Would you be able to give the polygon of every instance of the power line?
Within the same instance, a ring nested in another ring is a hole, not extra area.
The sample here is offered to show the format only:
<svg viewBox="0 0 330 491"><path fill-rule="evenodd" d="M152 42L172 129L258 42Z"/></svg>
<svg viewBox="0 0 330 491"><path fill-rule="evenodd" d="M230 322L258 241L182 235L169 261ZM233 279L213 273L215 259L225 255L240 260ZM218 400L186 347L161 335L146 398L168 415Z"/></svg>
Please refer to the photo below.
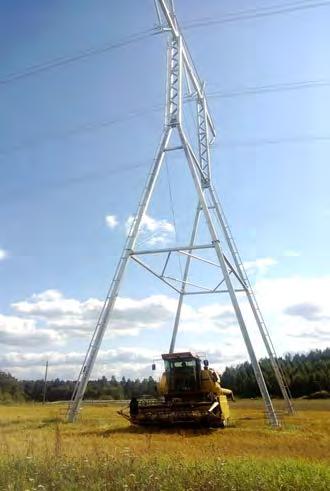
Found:
<svg viewBox="0 0 330 491"><path fill-rule="evenodd" d="M63 131L55 132L43 135L42 137L28 140L8 148L0 149L0 157L6 157L12 153L13 153L30 148L33 148L47 142L52 141L60 140L85 133L88 133L96 131L140 117L155 111L162 109L163 105L158 104L147 108L131 112L123 116L119 116L108 120L81 124L73 128Z"/></svg>
<svg viewBox="0 0 330 491"><path fill-rule="evenodd" d="M148 29L148 30L133 34L115 43L107 43L97 47L91 48L81 51L74 55L67 57L58 58L39 64L31 66L24 70L10 74L4 79L0 80L0 86L8 84L49 70L74 63L83 60L92 56L99 55L109 51L123 47L143 40L149 37L153 34L155 34L155 29Z"/></svg>
<svg viewBox="0 0 330 491"><path fill-rule="evenodd" d="M318 80L310 80L298 82L281 83L264 85L258 86L244 87L226 91L218 90L208 92L208 98L229 98L239 96L259 94L274 92L281 92L285 91L306 89L327 87L330 86L330 80L324 79Z"/></svg>
<svg viewBox="0 0 330 491"><path fill-rule="evenodd" d="M275 4L275 5L258 9L250 9L235 13L229 13L220 18L206 18L203 20L196 20L184 26L184 29L192 29L215 25L259 18L299 11L323 7L330 5L330 0L322 0L324 1L310 2L305 1L286 4Z"/></svg>
<svg viewBox="0 0 330 491"><path fill-rule="evenodd" d="M298 136L293 136L274 138L265 138L245 140L241 140L223 141L212 146L215 147L228 148L247 147L258 147L266 145L290 144L301 143L309 143L326 142L330 141L330 135L296 135Z"/></svg>
<svg viewBox="0 0 330 491"><path fill-rule="evenodd" d="M137 163L121 165L118 169L108 169L104 171L100 171L88 172L81 176L73 177L57 181L43 183L38 189L28 192L28 196L38 194L47 193L52 190L61 189L75 185L93 181L103 179L109 176L120 174L141 168L145 168L150 165L150 160ZM26 199L26 187L23 188L17 188L10 191L6 197L3 192L0 198L0 204L4 204L13 201L17 202Z"/></svg>
<svg viewBox="0 0 330 491"><path fill-rule="evenodd" d="M58 181L45 183L36 190L33 190L33 196L54 190L61 189L75 185L96 180L103 179L109 176L120 174L141 168L147 168L150 164L150 160L138 163L122 165L116 169L112 169L100 172L93 172L87 173L81 176L69 178ZM311 143L326 142L330 142L330 135L300 135L291 137L267 138L261 139L222 141L219 143L212 145L212 148L230 148L259 147L269 145ZM24 200L27 197L24 193L27 188L18 188L10 191L8 197L2 194L0 198L0 204L2 205L12 201L16 202ZM151 239L153 234L145 239L147 240ZM29 197L32 194L32 190L28 195ZM146 241L144 239L142 243Z"/></svg>
<svg viewBox="0 0 330 491"><path fill-rule="evenodd" d="M0 85L4 86L10 83L27 78L46 71L80 61L84 59L132 44L143 40L154 34L160 33L155 28L135 33L115 43L106 43L97 47L94 47L83 50L71 56L57 58L29 67L24 70L10 74L4 79L0 80ZM207 18L194 21L184 26L185 29L193 29L208 26L239 21L268 16L277 15L299 10L303 10L322 7L330 5L330 0L325 0L311 3L305 1L286 4L276 4L272 6L258 9L249 9L234 13L226 14L220 18Z"/></svg>
<svg viewBox="0 0 330 491"><path fill-rule="evenodd" d="M28 140L7 148L0 148L0 158L6 157L14 153L36 147L45 143L72 137L85 133L90 133L135 119L163 109L163 104L153 104L155 105L132 111L125 115L107 120L81 124L73 128L67 130L45 134L38 138ZM322 79L318 80L311 80L296 82L281 83L257 86L245 87L229 90L217 90L208 92L208 97L213 98L232 98L241 96L250 95L298 90L303 90L317 88L321 88L330 86L330 80ZM190 98L188 96L186 101L189 105Z"/></svg>

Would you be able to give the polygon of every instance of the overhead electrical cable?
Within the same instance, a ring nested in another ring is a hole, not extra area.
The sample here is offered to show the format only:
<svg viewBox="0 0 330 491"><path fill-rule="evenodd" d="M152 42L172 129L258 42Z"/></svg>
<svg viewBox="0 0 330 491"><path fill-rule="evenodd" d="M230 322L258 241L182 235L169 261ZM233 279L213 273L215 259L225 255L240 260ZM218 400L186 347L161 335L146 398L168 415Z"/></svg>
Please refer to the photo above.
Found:
<svg viewBox="0 0 330 491"><path fill-rule="evenodd" d="M163 105L158 104L147 108L129 112L128 114L107 120L81 124L67 130L45 134L38 138L27 140L8 148L0 148L0 158L5 157L12 153L30 148L33 148L42 144L53 141L60 140L85 133L89 133L121 123L159 110L163 108Z"/></svg>
<svg viewBox="0 0 330 491"><path fill-rule="evenodd" d="M80 124L67 130L45 134L39 137L24 141L15 145L5 148L0 148L0 158L4 158L16 152L36 147L45 143L72 137L77 136L81 134L94 132L118 124L138 118L163 109L163 104L154 104L154 105L136 110L120 116L106 120ZM330 80L321 79L319 80L308 80L299 82L281 83L257 86L243 87L230 90L216 90L208 92L208 98L231 98L243 96L299 90L304 90L318 88L330 87ZM189 105L190 97L187 97L186 101Z"/></svg>
<svg viewBox="0 0 330 491"><path fill-rule="evenodd" d="M133 34L115 43L111 42L95 47L90 48L81 51L72 56L55 58L44 63L31 66L24 70L10 74L5 78L0 81L0 85L6 85L10 83L56 68L74 63L96 55L97 55L132 44L145 39L156 33L155 29L150 29Z"/></svg>
<svg viewBox="0 0 330 491"><path fill-rule="evenodd" d="M305 10L329 6L330 4L330 0L321 0L319 1L306 2L306 1L283 4L275 4L272 6L260 8L244 10L240 12L226 14L219 18L208 18L197 20L183 26L185 30L198 28L215 25L228 23L259 18L283 14L292 12Z"/></svg>
<svg viewBox="0 0 330 491"><path fill-rule="evenodd" d="M95 180L104 179L109 176L120 174L141 168L147 168L150 164L150 160L132 164L125 164L115 169L110 169L103 171L99 171L89 172L77 177L70 177L62 180L45 182L35 190L28 190L28 196L39 194L46 193L55 189L62 189L74 185L78 185L87 182L89 183ZM17 202L25 199L26 190L26 186L23 188L17 188L9 192L7 197L3 192L0 198L0 204L5 204L12 201Z"/></svg>
<svg viewBox="0 0 330 491"><path fill-rule="evenodd" d="M244 87L231 90L224 91L220 90L210 91L208 93L208 98L229 98L239 96L259 94L274 92L281 92L285 91L306 89L315 88L330 87L330 80L321 79L319 80L308 80L299 82L281 83L271 84L258 86Z"/></svg>
<svg viewBox="0 0 330 491"><path fill-rule="evenodd" d="M111 169L106 171L87 173L79 177L74 177L59 181L45 183L36 190L31 191L33 194L46 192L53 189L60 189L74 185L80 184L94 180L103 179L108 176L120 174L140 168L146 168L151 165L149 160L141 163L122 165L117 169ZM260 147L266 145L312 143L317 142L330 142L330 135L300 135L293 137L267 138L261 139L242 140L222 141L211 146L214 148ZM5 204L9 201L20 201L25 199L25 195L21 193L27 188L10 191L10 195L6 197L3 193L0 198L0 204ZM152 234L140 243L146 242L156 234Z"/></svg>
<svg viewBox="0 0 330 491"><path fill-rule="evenodd" d="M296 135L298 136L293 136L273 138L262 138L246 140L234 140L222 141L212 146L217 147L226 148L228 147L232 148L245 147L258 147L266 145L289 144L302 143L325 142L330 142L330 135Z"/></svg>
<svg viewBox="0 0 330 491"><path fill-rule="evenodd" d="M0 86L4 86L16 81L24 79L58 67L65 66L88 58L97 55L127 46L143 40L153 35L161 33L156 27L135 33L117 42L110 42L99 46L88 48L78 52L72 56L55 58L42 63L31 66L19 72L15 72L7 75L4 79L0 79ZM303 10L324 7L330 5L330 0L324 0L309 2L304 1L285 4L275 4L272 6L253 9L249 9L226 14L219 18L212 18L196 19L183 27L187 30L220 24L234 22L268 16L283 14L299 10Z"/></svg>

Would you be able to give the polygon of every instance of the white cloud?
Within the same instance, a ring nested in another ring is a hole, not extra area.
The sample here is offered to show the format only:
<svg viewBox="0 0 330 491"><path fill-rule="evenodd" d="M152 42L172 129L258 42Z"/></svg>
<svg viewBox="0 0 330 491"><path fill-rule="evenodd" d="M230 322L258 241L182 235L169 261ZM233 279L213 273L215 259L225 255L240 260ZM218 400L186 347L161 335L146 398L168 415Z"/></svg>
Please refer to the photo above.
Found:
<svg viewBox="0 0 330 491"><path fill-rule="evenodd" d="M282 339L281 346L285 345L285 350L298 351L326 347L330 340L330 307L328 297L330 289L330 277L304 277L297 276L287 278L265 279L257 282L256 290L262 309L271 320L277 337ZM299 342L294 338L300 338Z"/></svg>
<svg viewBox="0 0 330 491"><path fill-rule="evenodd" d="M26 352L12 351L12 352L0 354L0 365L13 366L39 366L43 361L48 359L53 366L68 365L78 366L82 363L85 353L74 351L69 352L45 351L41 353L35 352ZM120 363L147 363L155 357L155 352L144 348L115 348L117 349L100 350L98 356L98 363L109 363L113 364Z"/></svg>
<svg viewBox="0 0 330 491"><path fill-rule="evenodd" d="M146 214L145 214L141 222L138 241L141 243L152 245L160 245L164 244L168 242L172 239L175 230L173 224L164 219L160 219L158 220ZM126 222L126 229L128 233L130 231L135 216L129 216Z"/></svg>
<svg viewBox="0 0 330 491"><path fill-rule="evenodd" d="M211 367L215 369L222 371L224 370L226 366L241 363L247 360L247 354L245 349L243 345L239 347L232 343L223 343L221 348L215 347L214 343L212 344L208 344L196 345L189 350L194 353L198 353L202 358L206 357L209 361Z"/></svg>
<svg viewBox="0 0 330 491"><path fill-rule="evenodd" d="M103 300L92 298L82 301L71 298L66 298L59 290L47 290L41 293L33 295L26 300L13 303L11 306L16 313L41 324L45 328L54 329L68 336L88 335L93 329L103 305ZM116 335L137 335L143 329L157 329L174 320L177 307L177 299L164 295L152 295L147 297L136 299L125 297L118 297L115 306L111 323L111 332ZM236 322L232 307L226 304L215 303L200 307L193 307L187 304L183 304L181 316L182 322L181 328L186 331L199 332L202 326L203 331L218 331L233 326Z"/></svg>
<svg viewBox="0 0 330 491"><path fill-rule="evenodd" d="M47 329L38 327L34 319L21 318L16 316L0 315L0 344L16 346L15 345L33 346L42 344L44 345L56 343L63 341L63 336L54 329Z"/></svg>
<svg viewBox="0 0 330 491"><path fill-rule="evenodd" d="M0 261L5 260L8 256L8 252L5 250L1 248L0 249Z"/></svg>
<svg viewBox="0 0 330 491"><path fill-rule="evenodd" d="M41 353L37 352L25 352L13 351L5 353L0 353L0 366L20 378L36 377L43 377L45 361L49 361L49 378L56 378L75 379L83 361L85 353L81 351L60 352L49 350ZM162 372L163 363L160 359L159 348L151 349L140 347L121 347L113 349L100 350L95 368L91 378L96 378L105 375L109 377L113 375L119 378L123 376L128 377L140 377L152 375L157 376ZM223 370L226 365L247 360L244 350L240 351L235 348L229 352L224 348L218 349L211 345L203 345L191 346L189 350L194 353L199 353L202 357L206 356L213 368ZM157 372L152 374L151 365L156 358L157 360ZM177 351L188 351L186 346L179 346Z"/></svg>
<svg viewBox="0 0 330 491"><path fill-rule="evenodd" d="M289 249L289 250L284 251L283 255L286 257L299 257L301 256L301 252L296 250Z"/></svg>
<svg viewBox="0 0 330 491"><path fill-rule="evenodd" d="M291 305L284 309L284 313L288 315L295 316L302 318L306 320L312 321L324 319L330 319L329 316L323 314L320 306L309 302L302 302L302 303Z"/></svg>
<svg viewBox="0 0 330 491"><path fill-rule="evenodd" d="M94 298L90 298L84 301L64 297L62 293L56 290L48 290L39 294L35 294L27 300L16 302L11 305L16 313L38 322L45 328L54 329L68 336L88 335L93 330L104 302ZM136 335L144 328L154 329L160 327L173 316L177 304L175 300L164 295L157 295L139 299L119 297L116 302L111 325L111 333L117 335Z"/></svg>
<svg viewBox="0 0 330 491"><path fill-rule="evenodd" d="M38 376L42 374L42 360L48 357L56 367L56 376L76 377L85 353L76 351L75 346L87 345L103 303L100 299L92 298L81 300L65 297L59 290L46 290L27 299L13 304L14 314L10 316L0 315L0 343L4 346L0 352L0 364L1 368L14 367L12 372L18 376ZM328 346L330 341L330 305L327 298L330 287L330 276L310 278L297 276L283 278L261 279L256 284L257 297L278 354L289 352L301 352ZM150 362L164 347L163 335L159 337L160 342L151 349L149 344L142 348L147 338L143 333L151 329L169 335L177 308L177 299L164 295L153 295L138 299L123 297L118 298L112 321L112 327L106 336L135 336L133 348L118 347L114 350L101 350L93 376L112 374L130 376L148 374ZM244 343L228 297L221 303L214 300L211 304L200 306L183 304L181 329L183 345L177 349L205 351L213 366L222 368L227 364L237 363L247 359ZM251 334L258 356L265 356L261 351L260 336L252 330ZM244 313L249 311L246 301L242 300L241 306ZM6 345L13 347L11 351L4 349ZM32 346L36 353L30 353ZM77 344L81 339L83 343Z"/></svg>
<svg viewBox="0 0 330 491"><path fill-rule="evenodd" d="M123 328L133 326L138 330L146 327L153 328L159 327L165 322L172 318L178 303L174 299L163 295L155 295L138 300L120 297L116 303L114 314L114 324L119 328Z"/></svg>
<svg viewBox="0 0 330 491"><path fill-rule="evenodd" d="M68 299L64 299L62 293L57 290L50 289L38 294L33 294L28 300L12 303L11 305L17 312L30 315L39 315L47 314L49 317L53 313L57 314L60 309L61 312L70 313L76 311L79 303L77 300Z"/></svg>
<svg viewBox="0 0 330 491"><path fill-rule="evenodd" d="M264 274L273 266L277 264L277 260L273 258L269 257L264 257L266 258L261 258L251 261L247 261L243 263L246 271L251 274Z"/></svg>
<svg viewBox="0 0 330 491"><path fill-rule="evenodd" d="M36 339L40 342L64 340L89 336L94 328L103 304L102 300L94 298L83 300L67 298L58 290L46 290L27 299L11 304L16 314L12 316L3 316L1 343L21 345L25 338ZM270 319L270 331L287 342L290 337L302 334L307 338L311 337L323 341L330 330L330 308L328 302L328 292L330 288L330 278L295 278L260 279L256 285L257 296L266 319ZM112 336L135 336L147 329L158 329L172 325L177 306L177 299L164 295L153 295L138 299L118 297L108 334ZM193 334L200 333L222 333L226 336L238 333L237 322L228 298L225 303L214 303L198 307L184 304L182 312L180 330ZM245 313L248 309L243 300L242 308Z"/></svg>
<svg viewBox="0 0 330 491"><path fill-rule="evenodd" d="M54 378L58 377L68 379L75 379L80 369L82 363L84 359L85 353L81 351L60 352L48 350L41 353L37 352L27 352L13 351L5 353L0 353L0 365L2 369L7 370L19 378L33 378L42 377L44 373L44 364L47 359L49 362L49 378ZM159 355L156 350L152 350L145 348L136 348L126 347L99 351L97 362L92 377L96 378L104 375L109 376L115 375L117 377L127 376L134 377L151 375L151 364L155 357Z"/></svg>
<svg viewBox="0 0 330 491"><path fill-rule="evenodd" d="M182 311L180 329L181 331L192 332L198 334L202 332L219 333L226 331L237 324L235 314L230 304L210 304L205 306L194 308L188 305L185 305L185 310Z"/></svg>
<svg viewBox="0 0 330 491"><path fill-rule="evenodd" d="M119 223L117 218L116 215L108 215L105 217L106 225L111 229L113 229L118 226Z"/></svg>
<svg viewBox="0 0 330 491"><path fill-rule="evenodd" d="M11 306L15 313L11 316L2 316L3 320L0 324L0 344L8 344L20 347L30 343L40 347L48 346L59 341L70 343L89 337L94 329L103 304L102 300L94 298L83 300L65 297L60 291L51 289L31 296L25 300L14 302ZM147 329L159 329L173 325L178 299L164 295L152 295L147 297L136 299L124 297L118 297L108 331L106 336L136 336ZM203 331L220 331L232 325L236 321L230 307L216 304L197 308L184 304L182 310L182 323L180 328L184 331L199 332L202 326Z"/></svg>

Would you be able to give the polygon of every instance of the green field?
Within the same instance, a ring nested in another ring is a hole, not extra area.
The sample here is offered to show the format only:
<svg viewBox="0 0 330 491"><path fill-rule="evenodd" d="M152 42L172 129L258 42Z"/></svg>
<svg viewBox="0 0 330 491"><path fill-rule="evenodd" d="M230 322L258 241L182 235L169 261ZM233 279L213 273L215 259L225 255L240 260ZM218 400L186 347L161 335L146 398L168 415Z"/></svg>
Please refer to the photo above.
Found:
<svg viewBox="0 0 330 491"><path fill-rule="evenodd" d="M271 430L264 420L261 401L242 400L232 404L232 426L223 430L174 429L157 431L132 427L116 413L121 404L85 406L78 422L72 426L65 422L65 405L44 405L32 404L0 406L0 490L6 490L102 490L235 490L330 490L330 430L329 425L330 401L296 401L297 412L295 416L281 415L283 422L282 429Z"/></svg>

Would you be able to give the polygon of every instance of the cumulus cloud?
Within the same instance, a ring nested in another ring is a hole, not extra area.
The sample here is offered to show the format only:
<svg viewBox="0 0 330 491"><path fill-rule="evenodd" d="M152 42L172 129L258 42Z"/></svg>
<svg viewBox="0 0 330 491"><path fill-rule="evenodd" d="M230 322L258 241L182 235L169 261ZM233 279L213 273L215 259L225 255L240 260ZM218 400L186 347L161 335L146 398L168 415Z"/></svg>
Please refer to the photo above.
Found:
<svg viewBox="0 0 330 491"><path fill-rule="evenodd" d="M251 261L247 261L243 262L245 270L250 274L259 274L263 275L273 266L277 264L277 260L273 258L269 257L264 257L266 258L259 258L255 260Z"/></svg>
<svg viewBox="0 0 330 491"><path fill-rule="evenodd" d="M118 326L118 328L124 328L134 324L136 329L141 329L146 326L156 328L161 326L165 322L171 319L176 309L177 303L174 299L163 295L156 295L137 300L129 298L118 298L114 312L114 324Z"/></svg>
<svg viewBox="0 0 330 491"><path fill-rule="evenodd" d="M11 305L17 314L24 316L27 321L39 322L45 329L55 330L65 336L72 336L89 335L95 325L104 302L93 297L83 301L66 297L58 290L47 290L41 293L32 295L28 300L16 302ZM177 299L164 295L152 295L144 298L136 299L125 297L118 297L111 321L111 332L117 335L138 335L141 330L161 328L165 324L173 320L177 306ZM184 304L182 310L182 330L198 331L202 325L204 331L228 327L235 322L235 316L230 306L215 304L197 308Z"/></svg>
<svg viewBox="0 0 330 491"><path fill-rule="evenodd" d="M59 376L76 377L84 356L84 352L77 352L77 346L87 345L103 304L102 300L95 298L81 300L65 297L59 290L47 290L12 304L14 315L0 316L0 344L11 346L12 351L1 350L0 367L16 367L11 371L18 376L37 376L42 373L42 361L49 357L57 367L56 372ZM280 354L289 351L306 351L317 348L325 348L330 342L330 306L328 300L328 293L330 289L330 277L297 277L259 279L256 284L257 297L275 346ZM135 343L134 348L117 348L113 350L102 350L93 376L110 373L129 376L146 374L151 361L165 346L159 337L163 348L158 343L153 350L141 348L148 338L142 335L148 330L170 329L174 320L178 299L164 295L152 295L138 299L119 297L117 302L108 336L140 336L133 341L125 340L125 344ZM247 359L244 343L228 297L221 301L212 297L212 303L200 306L184 304L180 329L183 334L182 340L187 339L187 344L177 348L205 351L215 367L236 363ZM256 330L259 341L251 334L258 356L264 356L261 352L260 336ZM248 312L248 306L242 294L242 313Z"/></svg>
<svg viewBox="0 0 330 491"><path fill-rule="evenodd" d="M18 313L41 322L46 328L55 329L67 335L74 335L89 334L94 327L104 302L94 298L90 298L84 301L64 297L62 293L56 290L48 290L39 294L35 294L27 300L13 303L12 307ZM150 328L157 328L172 317L176 307L176 301L164 295L156 295L137 300L123 297L117 299L112 319L111 330L116 334L137 335L141 329Z"/></svg>
<svg viewBox="0 0 330 491"><path fill-rule="evenodd" d="M36 352L23 352L15 351L0 354L0 365L9 367L13 366L17 367L34 366L39 366L46 359L51 360L51 364L54 366L69 365L78 366L83 360L85 353L75 351L60 353L62 352L52 351L51 350L40 353ZM155 355L153 351L143 348L116 348L118 349L100 350L98 356L98 363L109 363L113 364L120 363L149 363Z"/></svg>
<svg viewBox="0 0 330 491"><path fill-rule="evenodd" d="M204 351L205 355L207 358L210 364L214 369L222 371L224 370L226 366L234 365L243 362L247 360L247 354L242 345L241 348L237 348L237 346L231 343L227 343L225 346L218 348L213 345L206 344L201 346L196 346L196 350L192 349L191 351L199 352Z"/></svg>
<svg viewBox="0 0 330 491"><path fill-rule="evenodd" d="M5 315L0 314L0 344L13 345L21 344L25 346L35 346L36 344L51 345L63 341L63 337L60 333L53 329L46 329L38 327L35 321L36 320Z"/></svg>
<svg viewBox="0 0 330 491"><path fill-rule="evenodd" d="M35 352L24 352L14 351L6 353L0 353L0 366L21 378L28 377L42 377L44 373L44 361L49 360L49 378L56 378L75 379L78 373L84 358L85 352L74 351L63 353L49 350L41 353ZM137 377L153 375L157 377L161 373L163 366L158 347L154 350L141 347L121 347L114 349L100 350L92 378L96 378L105 375L109 377L113 375L119 378L123 376L128 377ZM199 345L188 348L194 353L199 353L202 358L207 357L212 367L221 371L228 365L246 360L246 354L236 349L229 350L225 347L218 349L211 345ZM157 373L152 373L151 364L157 358ZM187 347L178 347L177 351L187 351Z"/></svg>
<svg viewBox="0 0 330 491"><path fill-rule="evenodd" d="M101 308L102 302L99 300L92 298L85 301L81 301L76 299L65 298L61 292L57 290L47 290L38 294L34 294L27 300L12 303L11 306L18 313L36 317L37 318L44 318L51 321L60 319L59 317L75 318L83 315L86 318L94 317L94 313Z"/></svg>
<svg viewBox="0 0 330 491"><path fill-rule="evenodd" d="M322 308L318 305L308 302L291 305L284 309L284 313L288 315L300 317L309 321L312 321L326 319L330 319L330 317L322 314Z"/></svg>
<svg viewBox="0 0 330 491"><path fill-rule="evenodd" d="M5 250L1 248L0 249L0 261L5 260L8 256L8 252Z"/></svg>
<svg viewBox="0 0 330 491"><path fill-rule="evenodd" d="M299 257L301 256L301 252L296 250L290 249L285 251L284 251L283 255L287 257Z"/></svg>
<svg viewBox="0 0 330 491"><path fill-rule="evenodd" d="M108 215L105 217L106 225L111 229L113 229L117 227L119 223L117 218L116 215Z"/></svg>
<svg viewBox="0 0 330 491"><path fill-rule="evenodd" d="M257 282L256 287L258 298L263 309L269 317L273 317L273 322L276 326L276 332L282 334L282 338L286 340L286 345L291 347L291 351L326 347L330 337L330 307L328 299L328 293L330 289L330 276L318 277L306 277L296 276L288 278L265 279ZM295 342L290 345L289 338L295 338L299 337L301 341L299 345Z"/></svg>
<svg viewBox="0 0 330 491"><path fill-rule="evenodd" d="M226 331L238 323L231 305L214 304L210 304L205 306L195 308L185 305L186 309L182 311L180 329L183 331L187 331L196 333L207 332L217 332Z"/></svg>
<svg viewBox="0 0 330 491"><path fill-rule="evenodd" d="M88 299L84 301L65 297L59 290L46 290L25 300L13 303L12 308L17 312L15 316L1 316L0 321L0 343L17 347L16 351L0 350L0 365L2 369L10 370L13 374L19 377L41 377L45 360L49 360L56 376L72 378L76 377L84 357L84 352L68 351L69 346L74 346L74 337L81 338L82 333L88 338L93 330L103 302L97 299ZM177 304L175 299L161 295L135 299L119 297L113 315L111 333L127 335L137 335L141 330L161 328L168 320L173 319ZM139 347L127 348L119 348L100 351L93 376L104 374L139 376L146 374L150 368L150 364L155 355L153 351ZM62 351L56 351L56 342L66 340ZM34 346L37 352L30 352L26 348ZM187 312L186 306L183 310Z"/></svg>
<svg viewBox="0 0 330 491"><path fill-rule="evenodd" d="M174 232L174 228L173 224L164 219L156 219L152 217L147 214L145 214L141 222L141 225L139 233L139 242L142 243L152 245L161 245L169 242L173 237ZM126 222L126 230L128 233L131 227L135 216L129 216Z"/></svg>
<svg viewBox="0 0 330 491"><path fill-rule="evenodd" d="M49 374L50 378L54 378L58 377L66 379L76 379L85 356L84 352L73 351L63 353L49 350L42 352L26 352L14 351L6 353L0 353L0 365L2 369L7 370L19 378L30 377L35 378L43 376L45 360L49 360ZM129 347L125 348L121 347L116 349L100 350L95 368L93 371L93 379L104 375L120 377L124 376L134 377L151 375L151 364L157 354L155 351L145 348L133 348Z"/></svg>
<svg viewBox="0 0 330 491"><path fill-rule="evenodd" d="M324 345L324 348L328 347L330 340L330 334L329 325L325 326L320 326L316 325L311 328L310 327L305 329L299 329L291 333L290 336L293 338L299 338L303 340L309 339L317 340L318 342L323 341ZM315 349L320 346L310 346L309 344L309 349Z"/></svg>

